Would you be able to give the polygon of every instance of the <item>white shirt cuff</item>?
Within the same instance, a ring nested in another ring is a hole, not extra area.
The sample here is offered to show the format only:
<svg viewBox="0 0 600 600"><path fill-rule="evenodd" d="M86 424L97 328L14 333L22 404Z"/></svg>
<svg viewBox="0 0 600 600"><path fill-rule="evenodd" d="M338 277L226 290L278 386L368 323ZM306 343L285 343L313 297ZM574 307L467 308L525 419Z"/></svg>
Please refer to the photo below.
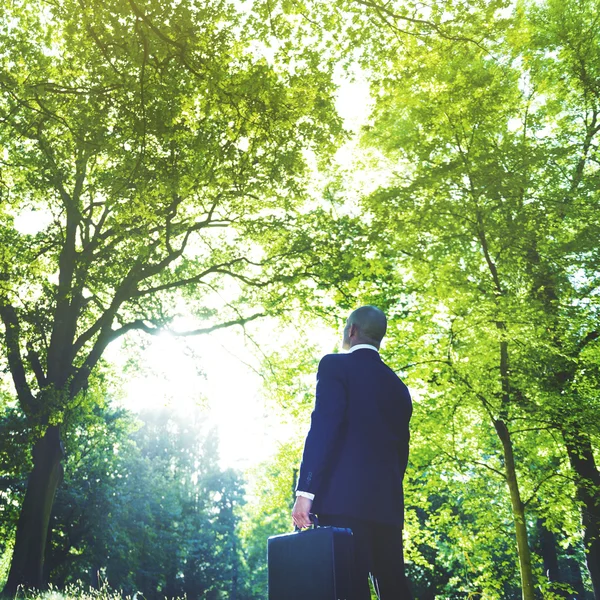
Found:
<svg viewBox="0 0 600 600"><path fill-rule="evenodd" d="M296 491L296 497L300 496L312 500L310 501L314 500L315 495L307 492L300 491Z"/></svg>

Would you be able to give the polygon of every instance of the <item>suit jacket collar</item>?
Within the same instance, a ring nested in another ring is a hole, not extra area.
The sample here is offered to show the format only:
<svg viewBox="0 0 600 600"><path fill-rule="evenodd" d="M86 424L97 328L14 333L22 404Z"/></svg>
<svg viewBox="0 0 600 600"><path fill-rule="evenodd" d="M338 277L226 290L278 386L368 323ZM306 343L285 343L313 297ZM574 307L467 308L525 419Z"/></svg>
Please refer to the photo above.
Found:
<svg viewBox="0 0 600 600"><path fill-rule="evenodd" d="M368 349L373 350L378 353L378 349L374 346L369 344L358 344L353 346L348 350L348 354L358 350L364 349Z"/></svg>

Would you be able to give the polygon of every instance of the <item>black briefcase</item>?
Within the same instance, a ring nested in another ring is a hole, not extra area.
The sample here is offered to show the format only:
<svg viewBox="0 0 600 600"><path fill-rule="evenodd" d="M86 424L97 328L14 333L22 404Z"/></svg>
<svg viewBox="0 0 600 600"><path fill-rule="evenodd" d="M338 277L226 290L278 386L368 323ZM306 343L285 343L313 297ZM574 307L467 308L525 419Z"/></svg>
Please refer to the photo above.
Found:
<svg viewBox="0 0 600 600"><path fill-rule="evenodd" d="M352 530L333 527L317 527L311 529L270 537L268 541L268 600L350 600L351 578L354 559Z"/></svg>

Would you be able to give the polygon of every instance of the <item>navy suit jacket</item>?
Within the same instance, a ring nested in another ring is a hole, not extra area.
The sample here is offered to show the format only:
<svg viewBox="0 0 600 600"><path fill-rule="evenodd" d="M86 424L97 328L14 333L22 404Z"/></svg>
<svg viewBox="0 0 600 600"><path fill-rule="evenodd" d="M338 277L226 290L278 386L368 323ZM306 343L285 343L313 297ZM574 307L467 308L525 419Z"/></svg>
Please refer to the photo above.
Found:
<svg viewBox="0 0 600 600"><path fill-rule="evenodd" d="M315 514L344 515L382 523L403 526L404 506L402 482L408 459L409 443L409 422L412 412L412 404L408 389L400 379L381 359L376 351L366 348L346 354L332 354L324 356L318 367L315 407L311 417L311 426L305 442L297 489L315 495L312 510Z"/></svg>

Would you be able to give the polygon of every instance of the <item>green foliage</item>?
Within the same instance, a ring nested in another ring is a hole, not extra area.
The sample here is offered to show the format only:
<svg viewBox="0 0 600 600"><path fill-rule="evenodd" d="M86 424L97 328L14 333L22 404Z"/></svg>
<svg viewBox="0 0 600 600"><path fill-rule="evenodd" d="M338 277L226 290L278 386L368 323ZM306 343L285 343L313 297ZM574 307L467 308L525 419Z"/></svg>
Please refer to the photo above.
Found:
<svg viewBox="0 0 600 600"><path fill-rule="evenodd" d="M302 431L258 472L245 509L237 475L217 469L212 441L197 439L180 423L165 427L150 420L136 433L130 421L104 408L99 362L106 345L134 328L151 333L173 321L184 299L209 329L293 307L332 321L361 302L380 305L391 318L384 359L408 381L415 398L410 464L406 479L408 568L418 597L513 597L520 594L516 524L524 522L535 584L548 599L562 588L546 577L546 551L554 551L562 582L583 598L583 582L564 573L582 571L585 545L598 533L599 359L599 233L600 35L598 2L414 1L257 2L240 12L237 3L212 2L200 9L192 2L66 2L49 6L18 2L1 6L0 29L0 302L5 330L3 349L21 403L0 403L1 539L11 539L30 458L25 449L50 424L63 423L68 454L67 482L56 504L50 575L60 585L103 569L110 583L149 594L217 593L217 581L238 582L238 595L265 597L265 537L289 530L294 469L299 461ZM381 185L358 200L341 172L333 176L318 207L303 207L310 162L322 166L343 136L333 105L333 64L362 65L370 79L375 108L361 138L368 169L381 176ZM313 348L303 344L265 356L265 394L299 424L307 424L316 359ZM38 232L23 232L22 217L35 214L41 219ZM234 300L214 299L228 278Z"/></svg>
<svg viewBox="0 0 600 600"><path fill-rule="evenodd" d="M331 69L307 50L302 64L289 65L292 58L283 50L267 60L249 20L231 4L219 1L199 11L192 3L93 3L49 5L39 10L28 2L4 5L0 43L3 69L0 84L2 167L2 208L8 218L3 221L2 299L5 325L12 319L17 325L14 338L4 340L13 355L11 370L19 369L21 347L28 346L30 376L17 387L26 412L41 421L60 420L62 406L82 389L109 342L133 329L153 331L178 315L176 298L205 299L194 307L199 317L245 322L236 308L215 311L206 300L227 276L241 285L267 289L277 278L273 263L294 252L270 252L267 233L303 202L308 155L324 159L334 148L342 129L333 109ZM244 309L259 303L256 291L241 296ZM23 232L23 218L39 221L36 233ZM266 309L276 310L269 294L262 294ZM27 386L41 390L38 399L29 398ZM44 400L56 393L56 403Z"/></svg>
<svg viewBox="0 0 600 600"><path fill-rule="evenodd" d="M406 375L418 393L414 421L408 500L427 515L440 500L430 521L414 517L408 529L419 543L411 549L415 563L424 565L423 545L435 554L441 552L441 532L464 554L459 559L465 575L449 582L453 589L493 596L510 596L518 573L511 530L512 515L505 480L506 452L496 435L498 420L508 423L522 502L530 519L539 514L554 531L565 531L574 545L579 532L578 495L567 450L572 436L597 448L598 404L575 391L574 382L588 377L586 353L594 354L598 327L598 272L597 117L600 107L594 85L595 51L587 52L573 40L584 34L569 16L592 7L548 4L522 7L502 23L507 35L489 35L479 45L440 37L426 42L404 36L402 53L392 57L394 69L375 78L374 87L378 94L371 126L365 131L364 142L382 151L395 171L388 184L364 199L363 209L370 217L367 235L385 274L364 270L379 289L359 296L405 318L391 329L385 352L391 364ZM534 558L534 573L543 586L541 561ZM590 11L588 35L599 35ZM436 533L429 542L422 526ZM430 553L429 570L436 569Z"/></svg>
<svg viewBox="0 0 600 600"><path fill-rule="evenodd" d="M51 520L53 533L49 545L46 565L50 582L58 589L67 589L81 581L96 587L104 585L130 595L140 591L147 598L175 597L208 598L221 592L236 593L243 599L246 579L238 539L238 508L245 503L240 475L230 470L223 471L218 464L217 440L214 432L205 432L199 415L178 417L166 412L144 414L138 420L122 410L99 409L70 431L65 441L68 458L65 467L65 480L58 492Z"/></svg>
<svg viewBox="0 0 600 600"><path fill-rule="evenodd" d="M31 467L31 458L28 449L33 437L33 433L27 425L25 418L8 396L4 396L0 401L0 525L0 587L6 579L10 565L10 559L12 555L15 529L20 507L20 502L26 483L26 476Z"/></svg>
<svg viewBox="0 0 600 600"><path fill-rule="evenodd" d="M264 355L261 367L264 382L263 393L270 403L271 410L285 419L294 423L305 420L312 410L314 399L314 389L315 375L319 360L317 347L308 341L303 340L299 343L292 343L281 346L269 353ZM301 329L309 324L298 322L294 325L294 329Z"/></svg>
<svg viewBox="0 0 600 600"><path fill-rule="evenodd" d="M257 598L264 598L267 593L266 541L268 537L293 531L291 513L294 501L295 479L295 469L299 464L303 441L299 434L298 439L281 446L274 459L256 468L254 473L248 475L253 483L249 489L249 501L245 508L240 529L240 535L244 550L248 572L250 588Z"/></svg>

